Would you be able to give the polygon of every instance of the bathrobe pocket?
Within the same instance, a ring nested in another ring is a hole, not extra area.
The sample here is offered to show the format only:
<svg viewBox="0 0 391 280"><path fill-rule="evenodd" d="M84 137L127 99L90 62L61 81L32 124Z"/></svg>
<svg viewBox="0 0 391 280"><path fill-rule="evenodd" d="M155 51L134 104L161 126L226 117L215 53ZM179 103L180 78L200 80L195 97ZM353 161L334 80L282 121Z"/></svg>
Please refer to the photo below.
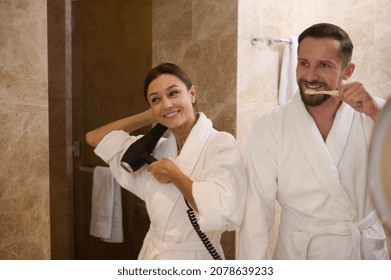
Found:
<svg viewBox="0 0 391 280"><path fill-rule="evenodd" d="M302 258L302 251L305 250L307 241L310 237L310 235L306 233L298 231L289 226L280 223L279 231L279 235L273 257L273 259L280 260L296 260Z"/></svg>

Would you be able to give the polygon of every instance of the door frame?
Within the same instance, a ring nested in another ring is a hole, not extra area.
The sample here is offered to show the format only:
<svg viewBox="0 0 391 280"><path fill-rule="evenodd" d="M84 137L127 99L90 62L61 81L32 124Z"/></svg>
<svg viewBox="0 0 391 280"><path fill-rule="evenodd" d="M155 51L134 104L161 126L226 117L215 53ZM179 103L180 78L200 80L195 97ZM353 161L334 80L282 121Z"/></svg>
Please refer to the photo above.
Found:
<svg viewBox="0 0 391 280"><path fill-rule="evenodd" d="M72 110L72 2L75 0L47 0L48 51L48 85L49 107L49 163L50 197L50 215L51 259L74 259L75 251L74 243L73 212L73 161Z"/></svg>

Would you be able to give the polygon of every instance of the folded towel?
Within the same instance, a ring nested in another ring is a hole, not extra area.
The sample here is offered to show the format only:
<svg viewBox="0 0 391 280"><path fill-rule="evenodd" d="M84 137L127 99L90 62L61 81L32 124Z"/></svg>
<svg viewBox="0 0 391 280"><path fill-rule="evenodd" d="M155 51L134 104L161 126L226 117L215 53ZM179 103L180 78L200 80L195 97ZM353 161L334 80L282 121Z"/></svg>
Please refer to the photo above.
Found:
<svg viewBox="0 0 391 280"><path fill-rule="evenodd" d="M298 87L296 77L297 55L298 41L296 36L290 36L291 44L286 44L284 49L282 61L280 74L279 97L279 104L283 104L290 100L293 96L298 90Z"/></svg>
<svg viewBox="0 0 391 280"><path fill-rule="evenodd" d="M123 242L122 210L121 193L121 187L112 175L108 167L101 167L99 166L94 169L93 178L91 209L90 234L93 236L101 238L102 241L108 242L119 243Z"/></svg>

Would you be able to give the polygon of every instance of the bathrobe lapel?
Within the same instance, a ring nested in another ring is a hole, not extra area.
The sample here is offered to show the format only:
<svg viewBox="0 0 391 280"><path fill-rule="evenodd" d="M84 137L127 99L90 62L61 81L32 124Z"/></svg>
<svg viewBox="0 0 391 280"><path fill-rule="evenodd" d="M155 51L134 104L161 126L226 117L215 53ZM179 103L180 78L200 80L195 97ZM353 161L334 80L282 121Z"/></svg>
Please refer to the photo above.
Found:
<svg viewBox="0 0 391 280"><path fill-rule="evenodd" d="M175 161L176 163L184 174L191 178L194 170L202 152L205 147L213 131L212 124L210 120L201 112L198 121L191 131L184 145L180 154Z"/></svg>
<svg viewBox="0 0 391 280"><path fill-rule="evenodd" d="M343 103L338 112L332 129L329 135L330 139L327 139L327 146L324 142L315 122L306 109L301 99L300 94L297 94L292 101L293 105L290 109L294 120L294 126L300 143L306 157L310 163L314 172L323 186L324 186L334 200L336 201L353 217L357 217L357 212L347 193L339 181L339 173L337 167L343 153L347 140L353 117L352 109Z"/></svg>
<svg viewBox="0 0 391 280"><path fill-rule="evenodd" d="M353 119L354 111L349 105L343 102L340 107L336 114L333 126L326 140L326 145L331 156L336 166L338 166L343 154L348 138L352 124Z"/></svg>
<svg viewBox="0 0 391 280"><path fill-rule="evenodd" d="M167 140L167 149L164 153L164 157L168 157L174 160L174 161L184 174L191 178L194 176L194 172L198 161L203 150L204 149L213 130L211 122L204 114L200 113L199 119L191 131L185 143L179 156L176 155L178 153L176 140L173 134L171 132ZM155 219L155 226L160 226L165 228L173 210L179 199L183 199L181 193L176 186L171 183L166 184L161 184L158 186L159 190L155 194L150 204L151 210L151 220ZM165 209L166 217L162 217L161 209ZM166 232L161 228L156 230L156 232L162 233Z"/></svg>
<svg viewBox="0 0 391 280"><path fill-rule="evenodd" d="M149 183L151 184L154 190L152 198L149 204L150 209L149 213L151 221L151 225L156 235L158 235L159 239L163 240L164 235L167 224L173 210L180 196L180 191L171 183L167 183L163 184L159 182L151 175L151 179ZM155 155L157 159L164 157L172 159L176 157L177 153L177 146L175 137L171 132L167 139L165 148Z"/></svg>

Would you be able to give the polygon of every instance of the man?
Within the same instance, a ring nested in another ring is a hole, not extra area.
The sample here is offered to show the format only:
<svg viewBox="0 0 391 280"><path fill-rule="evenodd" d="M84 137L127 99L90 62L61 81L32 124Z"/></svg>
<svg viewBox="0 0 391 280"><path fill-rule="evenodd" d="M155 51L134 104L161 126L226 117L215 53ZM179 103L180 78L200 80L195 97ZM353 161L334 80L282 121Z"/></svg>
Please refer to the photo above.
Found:
<svg viewBox="0 0 391 280"><path fill-rule="evenodd" d="M384 102L371 96L360 82L345 82L354 73L355 65L351 63L353 45L347 33L339 27L331 24L321 23L309 27L298 37L298 61L296 73L300 94L296 94L291 101L265 114L255 125L248 140L247 155L247 167L250 184L244 221L239 231L237 259L266 259L270 238L270 231L274 223L276 199L281 207L281 214L278 239L274 253L274 259L388 259L385 233L370 201L367 186L367 154L371 132L376 116ZM337 97L326 94L307 94L306 92L338 90Z"/></svg>

